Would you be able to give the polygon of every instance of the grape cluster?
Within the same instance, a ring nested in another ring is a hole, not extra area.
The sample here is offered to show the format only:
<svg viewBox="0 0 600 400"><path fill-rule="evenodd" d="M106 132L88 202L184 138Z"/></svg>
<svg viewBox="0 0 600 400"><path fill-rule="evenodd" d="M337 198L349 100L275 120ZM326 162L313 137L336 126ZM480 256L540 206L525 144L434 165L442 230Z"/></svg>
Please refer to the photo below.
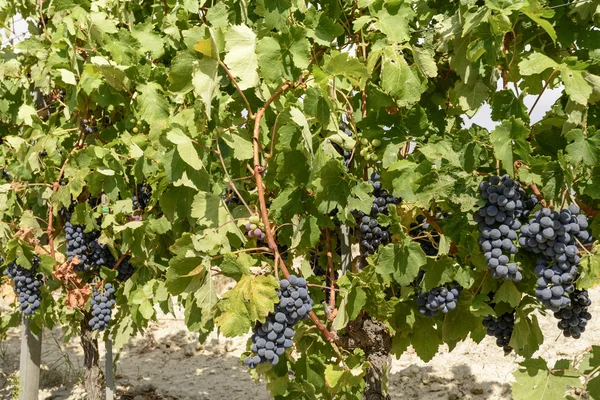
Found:
<svg viewBox="0 0 600 400"><path fill-rule="evenodd" d="M570 305L554 313L555 318L559 319L558 326L563 332L565 336L578 339L585 330L587 323L592 317L587 308L591 305L591 301L586 290L576 290L570 295L571 301Z"/></svg>
<svg viewBox="0 0 600 400"><path fill-rule="evenodd" d="M104 292L102 293L94 286L91 300L92 318L89 322L89 326L95 331L99 330L103 331L109 326L112 312L112 308L115 304L114 296L115 290L110 282L104 285Z"/></svg>
<svg viewBox="0 0 600 400"><path fill-rule="evenodd" d="M544 305L554 311L567 307L571 301L569 295L575 290L573 282L578 274L579 257L576 237L583 243L593 239L587 230L588 225L587 216L579 214L580 210L577 205L573 204L567 208L560 211L553 211L548 208L543 208L535 213L528 223L522 226L519 244L524 248L542 256L538 260L535 272L538 277L538 286L536 290L536 296Z"/></svg>
<svg viewBox="0 0 600 400"><path fill-rule="evenodd" d="M457 303L462 286L456 284L433 288L428 292L418 294L416 300L421 314L427 317L432 317L437 315L441 310L444 314L456 308Z"/></svg>
<svg viewBox="0 0 600 400"><path fill-rule="evenodd" d="M79 264L75 268L76 270L88 272L90 269L88 262L88 243L89 235L84 232L85 227L81 225L74 225L69 222L65 222L65 231L67 242L67 258L68 262L72 261L74 256L78 256Z"/></svg>
<svg viewBox="0 0 600 400"><path fill-rule="evenodd" d="M79 264L73 267L76 271L87 272L98 269L102 266L111 266L115 264L115 260L107 245L99 242L100 232L96 231L85 233L85 226L81 225L74 225L69 222L65 222L65 230L67 242L67 260L71 262L74 256L78 256Z"/></svg>
<svg viewBox="0 0 600 400"><path fill-rule="evenodd" d="M415 238L414 240L419 244L424 252L428 256L436 256L438 251L436 246L439 245L439 235L427 221L426 217L422 215L418 215L416 218L416 222L410 224L411 229L409 233L411 237ZM449 214L443 213L437 213L435 217L438 220L442 220Z"/></svg>
<svg viewBox="0 0 600 400"><path fill-rule="evenodd" d="M8 181L12 180L11 179L11 176L9 172L4 168L3 168L1 173L2 173L3 180L4 179Z"/></svg>
<svg viewBox="0 0 600 400"><path fill-rule="evenodd" d="M373 193L375 197L372 206L371 211L369 215L361 211L356 213L359 222L360 242L361 255L365 256L369 254L374 254L380 245L385 245L391 242L391 236L388 227L379 225L378 218L379 214L388 214L387 204L398 204L401 200L390 195L387 190L383 189L380 180L380 175L373 171L370 182L374 189Z"/></svg>
<svg viewBox="0 0 600 400"><path fill-rule="evenodd" d="M243 204L237 195L237 193L230 188L228 188L225 194L222 195L222 199L224 200L226 205L229 207L234 207Z"/></svg>
<svg viewBox="0 0 600 400"><path fill-rule="evenodd" d="M482 322L483 326L487 329L487 335L496 337L496 344L504 349L505 353L510 353L513 349L509 345L509 344L514 327L515 319L515 314L513 310L512 312L505 313L497 318L494 316L486 316Z"/></svg>
<svg viewBox="0 0 600 400"><path fill-rule="evenodd" d="M287 349L293 347L293 337L295 333L293 327L298 321L307 317L308 313L312 310L313 302L309 295L306 280L290 274L289 279L283 279L279 281L280 288L278 292L279 298L279 303L276 307L274 313L269 314L265 323L256 325L251 339L252 343L251 350L255 355L244 358L244 362L248 367L253 368L262 363L269 363L275 366L279 361L279 357L284 354Z"/></svg>
<svg viewBox="0 0 600 400"><path fill-rule="evenodd" d="M536 292L536 296L541 303L553 311L557 311L568 306L570 302L569 294L574 292L575 288L572 283L577 273L577 266L571 266L567 267L566 264L560 264L569 269L564 270L557 264L553 263L547 258L538 258L534 273L538 276Z"/></svg>
<svg viewBox="0 0 600 400"><path fill-rule="evenodd" d="M341 152L344 158L344 164L348 169L351 161L352 151L344 150L341 151ZM352 132L348 127L346 123L342 121L339 126L339 129L344 132L347 136L351 137L352 136Z"/></svg>
<svg viewBox="0 0 600 400"><path fill-rule="evenodd" d="M37 272L39 265L39 258L34 256L31 269L26 269L18 265L14 262L9 263L7 267L6 273L9 278L13 279L13 286L19 300L21 312L26 315L31 315L39 308L41 300L41 287L43 283L43 275Z"/></svg>
<svg viewBox="0 0 600 400"><path fill-rule="evenodd" d="M249 218L249 222L245 224L245 229L246 227L248 237L255 237L259 240L263 241L265 238L265 234L259 226L260 222L260 220L258 216L254 215Z"/></svg>
<svg viewBox="0 0 600 400"><path fill-rule="evenodd" d="M81 128L85 134L91 134L97 132L97 121L93 120L91 121L87 119L83 119L81 123Z"/></svg>
<svg viewBox="0 0 600 400"><path fill-rule="evenodd" d="M135 271L133 266L130 262L130 256L126 256L117 267L117 275L116 279L121 282L123 282L129 279L133 275L134 271Z"/></svg>
<svg viewBox="0 0 600 400"><path fill-rule="evenodd" d="M145 209L151 198L152 192L152 187L147 184L137 184L135 192L132 197L133 208L134 210L141 209Z"/></svg>
<svg viewBox="0 0 600 400"><path fill-rule="evenodd" d="M108 245L100 243L99 240L100 232L96 231L91 233L88 247L89 251L89 255L88 257L89 263L92 269L98 269L103 266L107 266L112 267L116 262L116 261L109 249Z"/></svg>
<svg viewBox="0 0 600 400"><path fill-rule="evenodd" d="M521 198L525 191L507 175L503 176L491 176L489 180L483 181L479 187L481 197L487 200L487 204L474 214L474 220L478 223L480 234L479 243L483 251L489 268L494 278L510 279L516 282L522 281L522 275L516 263L510 262L509 255L517 253L518 249L514 243L517 238L517 231L521 226L521 222L516 218L524 207Z"/></svg>
<svg viewBox="0 0 600 400"><path fill-rule="evenodd" d="M523 200L523 208L520 213L520 214L517 215L518 218L523 220L526 222L530 214L533 210L539 203L539 201L535 194L531 194L529 198L526 199L528 200Z"/></svg>

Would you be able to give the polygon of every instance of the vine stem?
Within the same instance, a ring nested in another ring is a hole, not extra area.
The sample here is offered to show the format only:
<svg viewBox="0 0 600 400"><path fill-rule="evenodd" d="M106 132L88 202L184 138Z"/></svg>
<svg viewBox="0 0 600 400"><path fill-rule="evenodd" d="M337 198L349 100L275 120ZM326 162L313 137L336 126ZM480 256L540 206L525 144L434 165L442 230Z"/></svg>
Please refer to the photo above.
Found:
<svg viewBox="0 0 600 400"><path fill-rule="evenodd" d="M219 143L219 139L218 134L216 140L217 151L220 161L228 180L228 182L231 187L237 195L240 200L244 205L248 211L251 216L255 213L250 208L241 195L237 189L230 176L221 153Z"/></svg>
<svg viewBox="0 0 600 400"><path fill-rule="evenodd" d="M261 130L260 123L266 111L273 101L274 101L284 92L292 87L292 83L287 81L280 87L254 115L253 142L254 173L258 194L261 215L265 228L265 234L268 246L275 256L277 270L277 263L285 278L291 276L279 253L270 224L268 214L265 197L265 188L262 177L263 168L260 163L260 132ZM325 326L316 315L313 310L309 314L310 318L315 324L317 328L329 342L333 342L336 338Z"/></svg>
<svg viewBox="0 0 600 400"><path fill-rule="evenodd" d="M332 255L331 246L331 238L330 229L326 227L326 244L325 242L326 248L327 260L329 273L330 285L329 301L329 305L332 311L335 309L335 293L334 289L335 285L335 275Z"/></svg>
<svg viewBox="0 0 600 400"><path fill-rule="evenodd" d="M422 211L425 216L427 220L434 228L439 234L439 235L443 235L444 234L443 230L435 220L429 212L428 210L424 209L422 209ZM458 249L455 244L451 242L451 246L450 244L452 254L456 254L458 251Z"/></svg>
<svg viewBox="0 0 600 400"><path fill-rule="evenodd" d="M554 68L553 72L551 74L545 83L540 93L537 97L534 103L528 113L529 117L531 115L534 109L538 103L541 97L556 73L557 71L558 73L558 68ZM530 137L528 138L531 138L531 134L530 132Z"/></svg>
<svg viewBox="0 0 600 400"><path fill-rule="evenodd" d="M535 183L532 183L531 186L532 190L542 205L543 207L547 207L547 203L544 198L540 191Z"/></svg>
<svg viewBox="0 0 600 400"><path fill-rule="evenodd" d="M51 200L48 209L48 224L46 232L49 238L49 242L50 254L53 259L55 259L55 253L53 231L53 204ZM58 176L57 180L54 184L53 189L53 193L57 192L57 191L60 186L60 180L64 173L67 164L69 160L69 154L65 160L62 166Z"/></svg>
<svg viewBox="0 0 600 400"><path fill-rule="evenodd" d="M235 78L227 67L223 62L224 61L219 60L219 63L226 73L245 103L247 108L248 114L249 119L254 119L255 116L253 115L252 110L248 101L246 97L235 79Z"/></svg>

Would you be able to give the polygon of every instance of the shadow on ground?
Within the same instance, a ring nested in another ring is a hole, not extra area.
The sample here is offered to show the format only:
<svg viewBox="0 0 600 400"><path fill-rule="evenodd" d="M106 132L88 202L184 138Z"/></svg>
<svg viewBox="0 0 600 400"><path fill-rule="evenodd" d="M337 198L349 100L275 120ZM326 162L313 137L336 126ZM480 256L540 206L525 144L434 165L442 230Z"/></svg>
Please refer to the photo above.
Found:
<svg viewBox="0 0 600 400"><path fill-rule="evenodd" d="M510 384L490 381L480 381L467 364L461 364L452 367L449 373L438 373L430 366L424 366L412 365L389 376L389 388L392 399L417 399L422 400L445 399L451 400L466 399L489 399L510 398Z"/></svg>

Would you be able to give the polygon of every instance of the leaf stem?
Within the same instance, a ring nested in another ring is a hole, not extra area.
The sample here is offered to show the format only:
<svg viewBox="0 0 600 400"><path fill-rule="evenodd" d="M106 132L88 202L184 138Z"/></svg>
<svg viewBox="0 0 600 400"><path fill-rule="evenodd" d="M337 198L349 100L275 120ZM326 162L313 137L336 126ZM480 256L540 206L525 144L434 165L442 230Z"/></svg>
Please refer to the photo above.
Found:
<svg viewBox="0 0 600 400"><path fill-rule="evenodd" d="M326 238L325 242L326 248L327 260L329 273L330 285L329 301L329 305L332 310L335 309L336 302L335 301L335 294L334 290L335 284L335 275L332 255L331 246L331 236L330 229L326 228L325 232L326 234Z"/></svg>
<svg viewBox="0 0 600 400"><path fill-rule="evenodd" d="M226 73L245 103L248 113L248 118L250 119L254 119L254 117L250 104L247 99L234 77L223 61L219 60L219 63Z"/></svg>

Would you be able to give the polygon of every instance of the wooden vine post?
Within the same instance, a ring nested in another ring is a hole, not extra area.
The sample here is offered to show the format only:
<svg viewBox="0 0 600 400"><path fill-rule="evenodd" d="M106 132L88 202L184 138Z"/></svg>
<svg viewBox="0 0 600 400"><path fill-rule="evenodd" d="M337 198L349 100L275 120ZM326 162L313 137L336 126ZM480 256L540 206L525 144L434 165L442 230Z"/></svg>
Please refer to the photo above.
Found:
<svg viewBox="0 0 600 400"><path fill-rule="evenodd" d="M42 332L36 333L31 331L29 318L23 317L23 327L21 344L20 367L20 382L21 388L19 400L38 400L41 357L42 341Z"/></svg>
<svg viewBox="0 0 600 400"><path fill-rule="evenodd" d="M105 372L104 370L106 385L106 391L105 400L113 400L115 393L115 388L113 370L112 340L109 338L105 343Z"/></svg>

